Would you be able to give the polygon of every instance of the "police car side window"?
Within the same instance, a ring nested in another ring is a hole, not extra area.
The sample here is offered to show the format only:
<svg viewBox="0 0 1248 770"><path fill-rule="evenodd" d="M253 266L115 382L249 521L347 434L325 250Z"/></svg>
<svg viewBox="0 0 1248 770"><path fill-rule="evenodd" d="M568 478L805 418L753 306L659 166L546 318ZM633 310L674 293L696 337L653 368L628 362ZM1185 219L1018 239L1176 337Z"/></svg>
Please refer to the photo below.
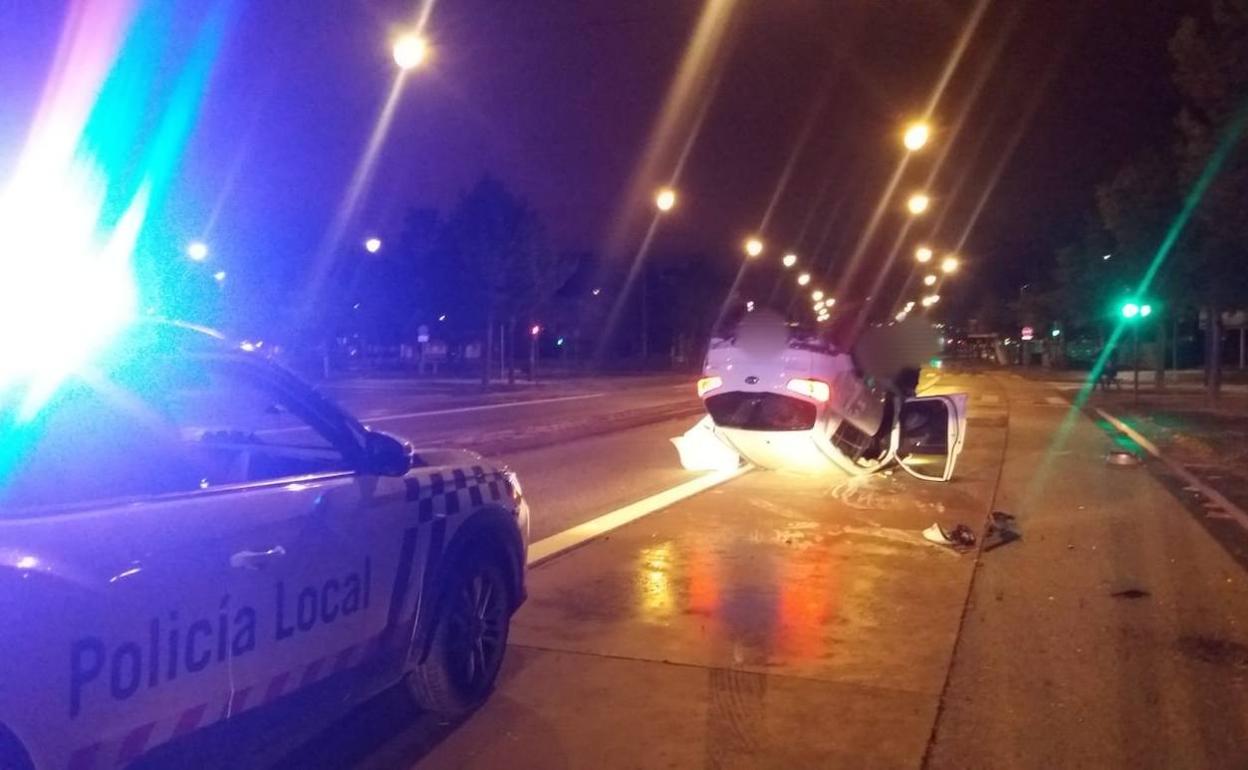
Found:
<svg viewBox="0 0 1248 770"><path fill-rule="evenodd" d="M201 487L206 489L220 486L350 470L351 466L340 449L324 434L323 429L306 418L302 409L288 394L263 376L262 371L234 362L210 362L203 365L199 377L186 379L166 395L166 409L184 441L191 446L202 475Z"/></svg>

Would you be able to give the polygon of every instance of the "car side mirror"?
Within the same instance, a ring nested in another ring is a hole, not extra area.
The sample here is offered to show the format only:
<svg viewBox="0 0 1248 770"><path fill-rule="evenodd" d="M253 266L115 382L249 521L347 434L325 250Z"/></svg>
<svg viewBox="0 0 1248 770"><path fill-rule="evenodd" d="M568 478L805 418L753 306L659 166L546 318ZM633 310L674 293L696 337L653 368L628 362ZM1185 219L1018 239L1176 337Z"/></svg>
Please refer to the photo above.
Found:
<svg viewBox="0 0 1248 770"><path fill-rule="evenodd" d="M405 442L387 433L369 430L366 435L365 446L365 472L383 476L404 476L410 469L412 464L411 455Z"/></svg>

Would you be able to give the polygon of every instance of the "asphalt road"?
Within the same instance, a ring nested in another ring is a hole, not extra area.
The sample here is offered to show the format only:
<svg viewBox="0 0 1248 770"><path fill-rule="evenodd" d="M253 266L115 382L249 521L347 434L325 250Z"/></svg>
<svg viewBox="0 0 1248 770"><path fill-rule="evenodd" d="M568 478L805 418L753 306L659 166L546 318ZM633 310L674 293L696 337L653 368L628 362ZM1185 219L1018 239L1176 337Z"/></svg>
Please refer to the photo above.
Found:
<svg viewBox="0 0 1248 770"><path fill-rule="evenodd" d="M443 724L414 710L400 692L383 696L265 761L280 767L440 768L1241 767L1248 736L1248 629L1248 576L1147 465L1126 469L1105 464L1105 454L1121 442L1051 389L1007 374L949 374L923 384L930 392L965 391L971 395L969 437L953 483L931 484L897 473L855 481L754 471L652 514L529 571L530 600L514 620L510 649L497 692L479 712L460 724ZM685 417L612 430L501 456L520 472L534 509L535 540L687 480L667 440L691 422ZM1003 509L1017 516L1023 539L959 554L921 539L924 526L966 523L982 536L987 513ZM593 412L596 397L446 415L470 424L512 408L538 422ZM638 400L665 409L659 387Z"/></svg>
<svg viewBox="0 0 1248 770"><path fill-rule="evenodd" d="M437 386L399 381L358 381L323 385L321 389L369 426L404 437L419 446L435 446L449 443L474 448L494 456L495 438L550 433L548 437L532 443L543 444L567 439L567 429L600 422L608 416L633 415L633 425L667 412L695 412L699 407L690 377L590 379L482 394L473 383Z"/></svg>

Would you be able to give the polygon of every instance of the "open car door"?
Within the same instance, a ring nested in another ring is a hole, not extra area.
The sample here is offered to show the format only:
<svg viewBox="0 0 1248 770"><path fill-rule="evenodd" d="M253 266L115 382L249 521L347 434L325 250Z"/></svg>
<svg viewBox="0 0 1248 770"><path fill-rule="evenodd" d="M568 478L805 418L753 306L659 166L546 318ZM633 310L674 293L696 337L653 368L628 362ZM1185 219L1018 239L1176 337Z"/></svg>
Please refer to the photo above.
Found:
<svg viewBox="0 0 1248 770"><path fill-rule="evenodd" d="M964 394L907 398L903 402L893 432L894 455L901 466L916 478L935 481L948 481L951 477L966 436L966 411L968 395Z"/></svg>

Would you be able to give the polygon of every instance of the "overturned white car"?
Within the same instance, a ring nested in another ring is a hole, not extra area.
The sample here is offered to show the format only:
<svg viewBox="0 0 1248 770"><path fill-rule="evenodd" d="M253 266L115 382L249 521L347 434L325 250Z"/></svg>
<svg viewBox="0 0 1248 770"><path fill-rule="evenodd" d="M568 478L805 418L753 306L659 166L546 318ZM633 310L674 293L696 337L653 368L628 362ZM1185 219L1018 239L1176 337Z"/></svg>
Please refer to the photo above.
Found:
<svg viewBox="0 0 1248 770"><path fill-rule="evenodd" d="M844 351L766 311L747 313L732 330L712 339L697 390L709 414L684 435L673 439L686 469L715 469L735 466L741 457L760 467L818 473L838 469L852 475L870 474L895 462L919 479L949 481L966 435L966 394L915 397L913 390L922 356L914 327L873 329L858 339L852 351Z"/></svg>

